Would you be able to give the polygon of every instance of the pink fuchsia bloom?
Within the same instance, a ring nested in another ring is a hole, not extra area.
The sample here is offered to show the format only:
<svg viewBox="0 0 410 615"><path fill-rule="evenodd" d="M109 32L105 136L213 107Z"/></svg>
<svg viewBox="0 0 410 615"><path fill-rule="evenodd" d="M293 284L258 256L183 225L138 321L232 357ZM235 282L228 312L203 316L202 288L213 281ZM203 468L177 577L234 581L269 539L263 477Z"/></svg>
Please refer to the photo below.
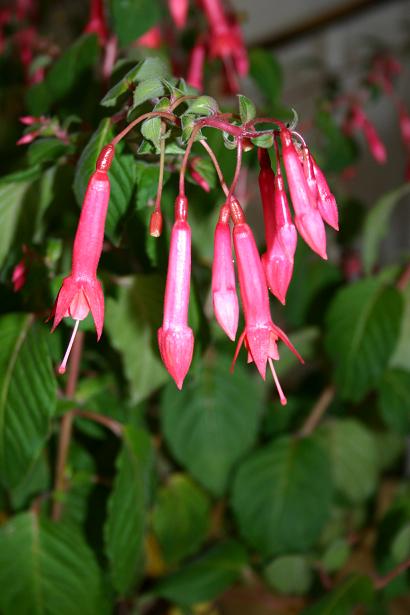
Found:
<svg viewBox="0 0 410 615"><path fill-rule="evenodd" d="M24 286L26 282L27 268L25 258L23 258L14 268L12 274L12 280L13 288L14 292L19 292Z"/></svg>
<svg viewBox="0 0 410 615"><path fill-rule="evenodd" d="M221 210L218 222L215 229L214 242L214 254L212 270L212 290L213 304L215 316L218 323L229 338L233 341L235 340L238 325L239 315L239 307L236 289L234 265L232 257L231 234L229 223L230 209L228 205L224 205Z"/></svg>
<svg viewBox="0 0 410 615"><path fill-rule="evenodd" d="M361 107L356 103L352 108L350 113L349 124L351 130L358 129L362 131L371 153L375 160L381 164L385 163L387 158L385 147L380 138L374 126L367 117Z"/></svg>
<svg viewBox="0 0 410 615"><path fill-rule="evenodd" d="M190 54L187 78L187 83L201 92L203 91L203 85L204 67L206 52L206 47L204 42L200 38L195 44Z"/></svg>
<svg viewBox="0 0 410 615"><path fill-rule="evenodd" d="M272 322L269 307L269 297L262 266L251 229L245 222L235 224L233 233L235 251L237 262L242 303L245 320L245 329L239 340L233 361L234 365L243 341L248 352L248 362L253 360L262 378L266 378L266 363L269 363L282 405L286 404L286 400L277 377L272 360L279 360L279 354L276 342L281 339L303 363L303 360L283 331Z"/></svg>
<svg viewBox="0 0 410 615"><path fill-rule="evenodd" d="M179 195L176 200L175 207L175 221L172 229L164 305L163 325L158 331L158 341L161 356L166 368L175 381L178 388L181 389L192 360L194 344L194 338L192 330L188 325L188 314L190 287L191 261L191 230L187 220L187 197Z"/></svg>
<svg viewBox="0 0 410 615"><path fill-rule="evenodd" d="M269 155L263 150L258 152L261 169L259 176L259 183L262 200L264 215L267 251L262 257L262 262L268 286L272 293L284 304L286 299L286 294L292 277L297 239L297 231L292 221L280 168L278 162L276 176L271 168Z"/></svg>
<svg viewBox="0 0 410 615"><path fill-rule="evenodd" d="M25 145L30 143L36 139L40 134L40 130L36 130L23 135L20 139L17 140L16 145Z"/></svg>
<svg viewBox="0 0 410 615"><path fill-rule="evenodd" d="M90 8L89 19L87 24L83 32L89 33L93 33L97 35L100 45L104 46L106 41L108 37L108 29L104 13L104 5L103 0L91 0L90 4Z"/></svg>
<svg viewBox="0 0 410 615"><path fill-rule="evenodd" d="M338 212L336 200L330 189L323 173L312 156L310 155L317 184L318 195L317 196L317 206L322 217L325 222L336 230L339 231L338 216Z"/></svg>
<svg viewBox="0 0 410 615"><path fill-rule="evenodd" d="M59 368L59 373L64 373L70 350L80 321L84 319L91 310L96 329L97 339L101 338L104 316L104 298L101 285L96 276L97 269L103 246L104 228L110 193L110 182L108 176L108 172L114 156L114 146L110 144L104 147L101 152L96 164L96 171L91 175L87 188L73 245L72 268L71 274L65 278L56 300L53 310L54 320L52 330L53 332L63 318L69 316L76 321L74 331L64 359Z"/></svg>
<svg viewBox="0 0 410 615"><path fill-rule="evenodd" d="M181 29L185 27L186 22L188 13L189 5L189 0L168 0L168 7L173 20L177 28Z"/></svg>
<svg viewBox="0 0 410 615"><path fill-rule="evenodd" d="M322 218L316 206L316 203L308 185L301 162L292 140L290 132L286 129L280 129L280 135L283 161L285 166L289 189L295 213L295 224L298 231L306 243L310 246L312 250L319 254L322 258L327 259L326 248L326 233Z"/></svg>
<svg viewBox="0 0 410 615"><path fill-rule="evenodd" d="M162 35L161 30L159 26L155 26L146 32L138 38L136 42L137 46L144 47L151 49L159 49L162 44Z"/></svg>

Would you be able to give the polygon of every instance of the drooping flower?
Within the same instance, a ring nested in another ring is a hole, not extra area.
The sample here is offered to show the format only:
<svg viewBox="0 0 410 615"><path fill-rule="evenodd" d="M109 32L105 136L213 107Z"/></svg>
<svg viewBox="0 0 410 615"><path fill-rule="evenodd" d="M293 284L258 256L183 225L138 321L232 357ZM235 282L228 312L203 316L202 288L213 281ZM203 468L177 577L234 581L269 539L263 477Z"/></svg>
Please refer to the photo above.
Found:
<svg viewBox="0 0 410 615"><path fill-rule="evenodd" d="M107 40L108 36L108 29L104 13L104 9L103 0L91 0L90 5L90 9L89 18L85 28L83 32L89 33L93 33L97 35L100 45L104 46Z"/></svg>
<svg viewBox="0 0 410 615"><path fill-rule="evenodd" d="M221 209L219 219L215 229L214 242L214 255L212 269L212 292L214 312L217 321L229 338L233 341L235 340L239 316L239 307L235 281L235 272L232 257L231 234L229 223L230 208L226 203Z"/></svg>
<svg viewBox="0 0 410 615"><path fill-rule="evenodd" d="M54 320L52 330L53 332L64 317L68 316L77 322L67 352L59 369L60 373L64 373L72 343L80 321L84 319L91 312L97 332L97 339L101 338L104 316L104 298L101 285L96 275L103 244L105 222L110 193L110 184L108 176L108 171L114 155L114 147L110 144L103 148L96 164L96 171L91 175L87 188L73 245L72 266L71 274L65 278L56 300L53 310Z"/></svg>
<svg viewBox="0 0 410 615"><path fill-rule="evenodd" d="M381 164L385 163L387 158L386 149L377 132L376 129L364 112L362 107L357 103L352 106L350 110L350 114L346 124L346 129L349 134L355 130L361 130L364 136L370 151L375 160Z"/></svg>
<svg viewBox="0 0 410 615"><path fill-rule="evenodd" d="M204 64L206 55L206 47L205 42L200 38L195 44L190 54L187 77L187 83L191 86L202 92L203 86Z"/></svg>
<svg viewBox="0 0 410 615"><path fill-rule="evenodd" d="M181 389L192 360L194 341L192 329L188 325L188 314L190 287L191 261L191 230L187 220L187 200L185 196L178 196L175 205L175 220L172 231L165 293L163 323L158 332L158 340L161 357L168 371L175 381L178 388Z"/></svg>
<svg viewBox="0 0 410 615"><path fill-rule="evenodd" d="M138 38L135 43L136 46L145 47L151 49L159 49L163 43L163 39L162 35L161 30L158 25L150 29Z"/></svg>
<svg viewBox="0 0 410 615"><path fill-rule="evenodd" d="M317 199L317 206L322 217L325 222L336 230L339 231L338 216L338 211L335 197L330 190L326 179L323 173L312 156L310 156L313 166L314 174L316 179L318 192Z"/></svg>
<svg viewBox="0 0 410 615"><path fill-rule="evenodd" d="M189 0L168 0L168 7L173 20L178 29L183 29L186 23L189 5Z"/></svg>
<svg viewBox="0 0 410 615"><path fill-rule="evenodd" d="M239 340L233 361L234 365L243 341L248 352L248 361L254 362L262 378L266 378L266 364L269 363L282 405L286 404L286 398L282 390L273 365L273 360L279 360L279 354L276 342L280 339L291 349L302 363L303 360L283 331L272 322L269 307L269 297L261 262L251 228L244 222L240 222L234 225L233 235L235 251L237 262L241 297L245 320L245 329Z"/></svg>
<svg viewBox="0 0 410 615"><path fill-rule="evenodd" d="M319 254L322 258L327 259L326 248L326 234L324 224L313 196L307 182L304 171L290 133L288 129L281 129L280 133L283 161L285 166L287 179L292 202L295 212L295 224L298 231L302 237L312 250Z"/></svg>

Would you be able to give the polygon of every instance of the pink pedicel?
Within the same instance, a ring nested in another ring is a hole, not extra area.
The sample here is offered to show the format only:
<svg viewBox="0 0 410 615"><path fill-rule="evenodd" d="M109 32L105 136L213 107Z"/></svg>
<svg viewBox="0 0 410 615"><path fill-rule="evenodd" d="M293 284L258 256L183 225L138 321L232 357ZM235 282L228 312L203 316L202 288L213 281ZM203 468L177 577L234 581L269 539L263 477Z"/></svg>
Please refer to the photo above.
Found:
<svg viewBox="0 0 410 615"><path fill-rule="evenodd" d="M212 288L213 306L216 319L218 323L229 338L233 341L235 340L238 325L239 315L239 307L236 289L234 266L232 256L231 233L229 224L230 206L224 205L221 210L218 222L216 226L214 238L214 254L212 270Z"/></svg>
<svg viewBox="0 0 410 615"><path fill-rule="evenodd" d="M72 266L71 274L65 278L56 300L53 310L54 320L52 330L53 332L63 318L68 316L77 321L66 355L59 369L59 373L64 373L74 336L78 328L78 322L86 317L91 311L99 340L102 333L104 317L104 298L101 285L96 275L103 244L105 222L110 194L110 185L108 173L114 154L114 148L111 144L104 147L96 163L96 171L91 175L87 188L73 245Z"/></svg>
<svg viewBox="0 0 410 615"><path fill-rule="evenodd" d="M206 48L205 44L202 40L198 40L195 44L190 54L187 77L187 83L201 92L203 91L204 66L206 54Z"/></svg>
<svg viewBox="0 0 410 615"><path fill-rule="evenodd" d="M298 231L306 243L318 254L323 258L327 260L326 247L326 234L324 224L308 185L300 159L293 143L290 132L286 129L281 129L280 133L283 161L285 166L287 179L292 202L295 212L295 224Z"/></svg>
<svg viewBox="0 0 410 615"><path fill-rule="evenodd" d="M248 362L253 360L262 378L266 378L266 364L269 362L282 405L286 405L286 399L280 386L273 364L273 360L279 360L279 354L276 340L281 339L303 363L303 360L283 331L272 322L270 314L268 291L262 266L251 229L245 222L235 224L233 234L235 251L237 262L242 304L245 320L245 329L239 340L233 361L234 365L243 341L248 352Z"/></svg>
<svg viewBox="0 0 410 615"><path fill-rule="evenodd" d="M185 196L178 196L175 203L175 221L172 229L165 294L163 322L162 326L158 331L158 340L161 356L166 368L175 381L178 388L181 389L192 360L194 341L192 329L188 325L188 314L190 287L191 261L191 228L186 220L188 204Z"/></svg>
<svg viewBox="0 0 410 615"><path fill-rule="evenodd" d="M181 29L185 27L186 22L188 13L189 5L189 0L168 0L168 7L173 20L177 28Z"/></svg>

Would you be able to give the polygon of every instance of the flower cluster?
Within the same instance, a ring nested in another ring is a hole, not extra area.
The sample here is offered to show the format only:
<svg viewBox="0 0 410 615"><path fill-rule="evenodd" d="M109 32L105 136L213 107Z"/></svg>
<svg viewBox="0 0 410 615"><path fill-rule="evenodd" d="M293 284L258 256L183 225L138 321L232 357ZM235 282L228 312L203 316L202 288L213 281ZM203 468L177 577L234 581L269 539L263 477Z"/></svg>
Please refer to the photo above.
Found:
<svg viewBox="0 0 410 615"><path fill-rule="evenodd" d="M190 172L195 175L198 157L189 155L197 134L203 127L212 127L231 134L235 141L237 161L235 174L229 190L215 156L207 141L200 140L215 165L225 196L214 234L214 257L212 269L212 293L215 318L232 342L236 338L239 319L239 304L232 250L233 243L245 327L239 338L232 367L244 343L249 362L253 362L264 380L268 363L283 405L287 402L275 372L274 361L279 360L278 340L282 340L303 363L303 360L286 335L271 319L269 291L284 304L291 279L298 232L313 251L326 260L326 236L324 222L338 230L338 215L336 203L324 176L300 135L277 120L261 118L238 125L216 111L213 115L198 119L191 133L180 167L179 193L175 201L174 218L171 236L162 326L158 329L158 341L161 357L178 388L182 387L191 363L194 349L194 335L188 321L191 268L191 230L188 220L188 200L185 193L185 173ZM155 111L134 120L102 150L88 185L74 242L71 274L65 278L54 307L53 331L66 315L75 321L74 331L59 370L63 374L79 323L91 311L99 339L103 329L104 307L103 291L96 275L103 244L104 228L110 192L108 172L114 156L115 146L137 123L149 117L158 116L176 125L175 106L169 111ZM260 258L254 237L235 192L241 169L242 155L250 147L251 139L261 135L254 126L262 122L272 122L278 127L264 132L274 138L275 172L267 149L258 148L260 190L265 225L266 251ZM161 181L149 227L150 234L155 237L161 236L163 224L161 209ZM281 167L285 172L294 213L290 210ZM199 175L205 189L209 188L204 178Z"/></svg>

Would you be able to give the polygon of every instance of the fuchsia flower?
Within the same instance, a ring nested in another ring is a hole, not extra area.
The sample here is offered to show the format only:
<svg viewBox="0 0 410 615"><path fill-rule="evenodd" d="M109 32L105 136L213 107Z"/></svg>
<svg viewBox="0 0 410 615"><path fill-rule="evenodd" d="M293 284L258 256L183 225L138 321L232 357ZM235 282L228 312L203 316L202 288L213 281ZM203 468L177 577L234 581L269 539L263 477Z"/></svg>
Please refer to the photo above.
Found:
<svg viewBox="0 0 410 615"><path fill-rule="evenodd" d="M173 20L178 29L183 29L186 23L189 5L189 0L168 0L168 7Z"/></svg>
<svg viewBox="0 0 410 615"><path fill-rule="evenodd" d="M387 158L385 147L380 138L374 126L367 117L361 107L357 104L354 104L350 111L350 117L346 125L347 131L351 133L354 129L358 129L362 131L368 145L370 151L375 160L381 164L385 163Z"/></svg>
<svg viewBox="0 0 410 615"><path fill-rule="evenodd" d="M162 35L161 30L157 25L146 32L141 36L137 39L136 44L138 46L145 47L151 49L159 49L162 44Z"/></svg>
<svg viewBox="0 0 410 615"><path fill-rule="evenodd" d="M276 178L271 166L269 155L265 149L260 148L258 152L260 165L259 184L262 200L264 216L267 251L262 257L262 262L268 286L273 294L284 304L288 287L293 273L294 257L297 241L297 234L296 229L292 222L279 162L278 160Z"/></svg>
<svg viewBox="0 0 410 615"><path fill-rule="evenodd" d="M215 229L214 242L214 256L212 270L212 292L214 312L217 321L223 330L233 342L235 339L238 325L239 313L238 297L236 292L235 275L232 257L231 234L229 223L230 209L226 203L221 209L219 219Z"/></svg>
<svg viewBox="0 0 410 615"><path fill-rule="evenodd" d="M326 248L326 235L322 217L317 207L315 197L310 188L297 152L293 143L290 132L286 129L281 129L280 136L282 147L282 154L285 167L288 184L293 206L295 211L295 224L298 231L302 237L312 250L319 254L322 258L327 259Z"/></svg>
<svg viewBox="0 0 410 615"><path fill-rule="evenodd" d="M188 325L188 315L191 266L191 230L187 220L187 197L179 195L175 203L175 220L172 231L166 285L163 321L162 327L158 331L158 340L161 356L166 368L175 381L178 388L181 389L192 360L194 341L192 329Z"/></svg>
<svg viewBox="0 0 410 615"><path fill-rule="evenodd" d="M13 289L16 293L20 291L24 286L26 282L27 268L25 258L23 258L14 268L12 274L12 279Z"/></svg>
<svg viewBox="0 0 410 615"><path fill-rule="evenodd" d="M313 171L317 186L317 206L322 217L325 222L336 230L339 231L338 216L338 211L335 197L330 190L325 177L323 173L312 156L307 152L308 155L313 167Z"/></svg>
<svg viewBox="0 0 410 615"><path fill-rule="evenodd" d="M262 378L266 378L266 365L268 361L279 394L282 405L286 404L286 398L282 390L276 374L272 360L280 360L277 345L278 338L283 341L303 364L303 360L284 332L272 322L270 314L269 297L262 266L251 229L245 222L243 216L237 216L233 232L235 251L237 262L241 297L245 320L245 329L239 340L233 361L234 365L243 341L248 352L248 362L254 362ZM234 202L234 207L239 207Z"/></svg>
<svg viewBox="0 0 410 615"><path fill-rule="evenodd" d="M106 41L108 37L108 29L105 18L104 11L103 0L91 0L90 7L89 19L87 24L83 32L90 33L94 33L97 35L100 45L104 46Z"/></svg>
<svg viewBox="0 0 410 615"><path fill-rule="evenodd" d="M68 358L79 323L91 310L97 333L97 339L101 338L104 316L104 298L101 285L96 276L97 269L102 250L104 234L104 228L110 193L110 182L107 173L113 160L114 152L114 146L110 144L102 149L96 164L96 171L91 175L86 192L74 241L71 274L65 278L56 300L52 314L54 318L52 330L53 332L63 318L69 316L76 321L74 330L65 356L59 368L59 373L64 373Z"/></svg>
<svg viewBox="0 0 410 615"><path fill-rule="evenodd" d="M204 67L206 52L206 47L204 41L200 38L195 44L190 54L187 78L187 83L191 86L201 91L203 90L203 83Z"/></svg>

